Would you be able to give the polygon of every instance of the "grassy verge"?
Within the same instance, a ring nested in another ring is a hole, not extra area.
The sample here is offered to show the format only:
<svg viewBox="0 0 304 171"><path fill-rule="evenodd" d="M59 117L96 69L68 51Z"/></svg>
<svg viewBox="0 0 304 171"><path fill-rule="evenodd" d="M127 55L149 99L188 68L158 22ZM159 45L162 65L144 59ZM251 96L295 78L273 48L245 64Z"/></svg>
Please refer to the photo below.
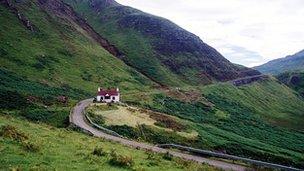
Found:
<svg viewBox="0 0 304 171"><path fill-rule="evenodd" d="M217 170L211 167L190 162L185 162L175 158L171 160L163 160L161 155L156 154L139 150L131 149L122 145L107 141L64 129L59 129L42 124L36 124L7 116L0 115L0 150L1 154L0 163L0 169L7 170L12 169L33 170L86 170L89 168L93 170L129 170L127 169L139 170Z"/></svg>

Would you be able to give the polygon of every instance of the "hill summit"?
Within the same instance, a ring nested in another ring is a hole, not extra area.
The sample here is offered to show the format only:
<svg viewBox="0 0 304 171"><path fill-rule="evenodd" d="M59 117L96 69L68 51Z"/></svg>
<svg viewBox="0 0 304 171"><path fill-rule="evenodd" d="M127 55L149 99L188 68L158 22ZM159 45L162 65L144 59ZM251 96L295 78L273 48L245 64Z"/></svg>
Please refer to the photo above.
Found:
<svg viewBox="0 0 304 171"><path fill-rule="evenodd" d="M214 81L225 81L241 77L260 74L259 72L251 69L236 66L223 57L218 51L205 43L197 36L189 32L170 21L164 18L145 13L139 10L129 7L121 5L112 0L95 0L85 1L75 0L77 1L63 0L75 9L77 13L81 14L94 29L96 31L119 49L124 55L121 59L127 64L135 68L140 72L156 82L163 85L178 85L182 83L199 84L205 84Z"/></svg>

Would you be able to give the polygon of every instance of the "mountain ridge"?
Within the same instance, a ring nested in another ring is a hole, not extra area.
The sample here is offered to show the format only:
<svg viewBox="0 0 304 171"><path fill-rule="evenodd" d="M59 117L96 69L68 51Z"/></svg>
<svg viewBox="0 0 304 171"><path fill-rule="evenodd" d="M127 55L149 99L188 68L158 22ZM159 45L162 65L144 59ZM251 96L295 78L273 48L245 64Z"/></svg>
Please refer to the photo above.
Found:
<svg viewBox="0 0 304 171"><path fill-rule="evenodd" d="M272 74L279 74L284 72L293 71L299 71L304 70L304 50L301 50L293 55L289 55L285 57L276 59L268 62L262 65L254 67L253 68L258 70L263 73Z"/></svg>
<svg viewBox="0 0 304 171"><path fill-rule="evenodd" d="M65 2L72 6L79 14L88 19L88 23L99 33L106 36L109 41L117 46L126 55L122 60L129 65L135 68L146 75L161 83L169 84L158 78L170 80L174 78L179 81L197 84L203 84L210 83L214 81L227 81L233 79L250 75L257 75L259 72L246 68L240 68L231 63L213 48L206 44L197 36L185 30L174 23L164 18L145 13L139 10L121 5L114 1L107 2L103 0L79 1L74 1L66 0ZM137 50L129 47L137 45L125 45L131 41L128 39L134 39L139 46ZM190 74L196 80L188 80ZM128 33L129 36L123 36Z"/></svg>

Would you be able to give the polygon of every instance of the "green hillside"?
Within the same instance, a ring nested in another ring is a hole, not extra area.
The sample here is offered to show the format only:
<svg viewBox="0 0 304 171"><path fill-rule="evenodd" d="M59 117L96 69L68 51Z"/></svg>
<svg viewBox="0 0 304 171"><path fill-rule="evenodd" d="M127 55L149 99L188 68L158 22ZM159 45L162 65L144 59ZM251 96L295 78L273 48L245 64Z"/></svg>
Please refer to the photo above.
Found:
<svg viewBox="0 0 304 171"><path fill-rule="evenodd" d="M253 68L259 70L260 72L268 74L272 74L276 75L281 73L295 71L303 71L304 69L304 50L301 51L293 55L290 55L284 58L281 58L273 60L265 64L255 67Z"/></svg>
<svg viewBox="0 0 304 171"><path fill-rule="evenodd" d="M220 81L224 81L233 79L239 77L259 74L259 72L246 68L241 68L231 63L213 48L206 44L197 36L183 29L177 25L166 19L148 14L133 8L120 5L114 1L98 0L87 1L75 0L63 0L74 8L93 28L121 50L125 55L122 59L124 62L133 67L153 80L163 85L182 86L186 83L189 84L203 84L210 83L215 80Z"/></svg>
<svg viewBox="0 0 304 171"><path fill-rule="evenodd" d="M32 153L24 151L22 142L0 137L0 153L5 155L0 161L0 169L21 167L26 169L36 167L64 170L69 166L75 166L75 170L82 170L90 165L97 170L103 169L118 170L123 168L112 166L109 162L110 158L101 158L91 155L95 146L100 145L108 151L113 147L123 155L133 155L136 168L142 167L148 170L188 169L175 162L171 162L160 159L158 165L149 166L150 160L145 160L149 155L142 152L67 130L69 111L79 100L94 96L98 86L109 87L119 87L122 93L122 100L128 104L178 117L178 121L182 120L186 129L180 132L191 134L190 129L199 135L194 139L182 136L174 131L169 133L160 129L156 130L143 126L144 135L138 135L138 130L126 126L110 127L116 131L121 131L131 138L157 143L173 142L205 149L215 150L246 157L304 168L303 123L304 100L299 94L274 79L265 80L237 87L225 81L244 76L260 74L245 67L237 67L225 59L214 49L204 43L194 35L184 30L167 20L147 14L132 8L121 6L112 1L96 0L91 1L65 0L70 6L59 0L34 0L8 1L0 0L0 111L4 116L0 116L0 125L12 125L26 134L40 146L40 151ZM123 55L115 56L109 49L116 47ZM157 123L159 127L165 127L167 123ZM172 43L180 36L182 37L177 44ZM138 24L144 20L150 21L144 25ZM295 90L301 93L302 89L295 86ZM115 45L107 44L103 37ZM194 169L201 166L190 164ZM290 80L289 75L283 79ZM38 125L31 122L44 123Z"/></svg>
<svg viewBox="0 0 304 171"><path fill-rule="evenodd" d="M281 74L280 74L276 76L279 81L280 79L280 81L296 91L297 92L303 97L304 97L304 72L286 72Z"/></svg>
<svg viewBox="0 0 304 171"><path fill-rule="evenodd" d="M169 170L175 171L176 170L218 170L209 166L199 164L192 162L186 162L176 158L169 160L162 159L165 156L139 150L131 149L122 145L79 133L63 129L57 129L46 125L30 123L26 121L4 116L0 114L0 151L1 155L0 162L0 170L78 170L82 171L87 169L96 170ZM125 159L120 159L121 156Z"/></svg>
<svg viewBox="0 0 304 171"><path fill-rule="evenodd" d="M47 86L59 88L66 87L71 87L80 91L91 94L96 91L96 87L100 85L105 87L110 86L119 86L123 91L142 90L147 86L153 85L153 83L133 69L124 64L123 62L110 54L89 37L85 31L77 25L69 20L68 16L61 16L60 18L53 14L43 11L38 8L37 4L31 1L26 1L16 5L17 9L30 20L37 29L34 33L29 30L21 23L13 12L0 5L0 23L1 21L0 30L0 55L1 77L5 77L4 73L10 72L25 80L37 82ZM16 91L22 90L24 85L20 84L17 89L15 82L11 82L0 89L11 87ZM38 87L32 93L40 91Z"/></svg>
<svg viewBox="0 0 304 171"><path fill-rule="evenodd" d="M138 103L135 100L132 104L145 108L179 117L185 121L189 121L181 131L194 130L199 134L196 138L185 138L174 132L159 131L153 127L143 125L139 128L134 129L126 126L111 126L110 128L131 138L140 139L155 143L176 143L206 149L222 151L232 154L267 161L304 168L303 144L304 138L303 116L304 106L304 100L286 86L273 79L269 79L251 84L238 87L228 83L221 83L197 88L201 90L179 90L179 93L162 93L153 95L152 99L147 99ZM199 91L204 95L194 100L186 99L187 97L191 99ZM167 122L163 121L162 125L169 129Z"/></svg>

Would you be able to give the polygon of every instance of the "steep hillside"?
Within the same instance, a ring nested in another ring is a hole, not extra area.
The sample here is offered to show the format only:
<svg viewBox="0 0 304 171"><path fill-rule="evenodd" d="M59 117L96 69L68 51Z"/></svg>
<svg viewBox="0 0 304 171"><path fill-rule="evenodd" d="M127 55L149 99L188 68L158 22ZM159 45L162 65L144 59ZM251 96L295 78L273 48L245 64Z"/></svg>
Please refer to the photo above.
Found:
<svg viewBox="0 0 304 171"><path fill-rule="evenodd" d="M265 64L255 67L253 68L256 69L263 73L270 74L278 74L289 71L303 71L304 69L304 50L301 51L293 55L287 56L288 57L273 60Z"/></svg>
<svg viewBox="0 0 304 171"><path fill-rule="evenodd" d="M22 1L12 1L0 0L0 7L0 97L0 110L7 114L25 118L32 121L44 122L57 127L66 127L68 124L68 118L70 107L78 100L87 97L92 97L95 93L98 86L110 87L119 86L121 90L124 94L136 92L147 91L157 84L127 65L112 54L116 55L115 50L110 44L99 35L93 31L89 25L75 14L71 8L59 1L55 1L51 4L52 8L45 8L45 4L41 2L28 0Z"/></svg>
<svg viewBox="0 0 304 171"><path fill-rule="evenodd" d="M278 80L285 84L296 91L303 97L304 97L304 72L286 72L281 74L280 74L276 76Z"/></svg>
<svg viewBox="0 0 304 171"><path fill-rule="evenodd" d="M209 83L214 80L221 81L230 80L239 77L258 74L258 72L247 68L240 68L231 63L213 48L204 43L200 38L176 25L170 21L166 19L145 13L133 8L120 5L114 1L98 0L87 1L75 0L65 0L65 2L71 5L80 15L86 19L97 32L104 36L112 43L120 49L124 55L120 57L124 62L138 70L148 77L157 82L164 85L182 85L186 82L192 84L204 83L203 84Z"/></svg>
<svg viewBox="0 0 304 171"><path fill-rule="evenodd" d="M0 7L0 31L0 51L1 81L1 89L19 91L24 89L23 81L16 87L16 82L5 81L10 78L5 75L9 74L13 74L16 78L33 82L37 82L46 86L58 88L70 88L77 89L85 94L95 92L98 85L105 86L119 86L124 91L142 90L155 84L144 76L125 64L123 62L112 55L100 45L105 42L95 33L90 28L84 21L77 17L73 10L59 1L55 1L49 4L53 8L46 8L44 3L33 1L25 1L11 2L2 0ZM42 89L38 88L28 92L34 94ZM110 46L104 48L112 48Z"/></svg>

